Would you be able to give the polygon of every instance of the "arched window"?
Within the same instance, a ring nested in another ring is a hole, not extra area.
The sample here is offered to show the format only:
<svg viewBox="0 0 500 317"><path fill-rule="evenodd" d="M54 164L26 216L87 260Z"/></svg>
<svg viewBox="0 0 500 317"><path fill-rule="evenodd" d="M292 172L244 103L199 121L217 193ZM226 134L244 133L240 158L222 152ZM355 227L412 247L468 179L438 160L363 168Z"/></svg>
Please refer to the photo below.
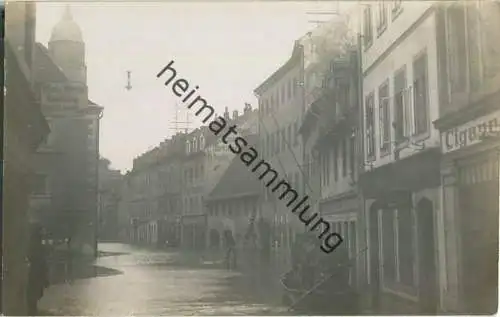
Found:
<svg viewBox="0 0 500 317"><path fill-rule="evenodd" d="M204 149L205 145L205 139L203 133L200 137L199 141L200 145L200 148L201 150Z"/></svg>
<svg viewBox="0 0 500 317"><path fill-rule="evenodd" d="M186 141L186 153L190 153L190 142L188 141Z"/></svg>
<svg viewBox="0 0 500 317"><path fill-rule="evenodd" d="M192 143L193 141L193 151L197 151L198 150L197 145L197 141L196 137L194 137Z"/></svg>

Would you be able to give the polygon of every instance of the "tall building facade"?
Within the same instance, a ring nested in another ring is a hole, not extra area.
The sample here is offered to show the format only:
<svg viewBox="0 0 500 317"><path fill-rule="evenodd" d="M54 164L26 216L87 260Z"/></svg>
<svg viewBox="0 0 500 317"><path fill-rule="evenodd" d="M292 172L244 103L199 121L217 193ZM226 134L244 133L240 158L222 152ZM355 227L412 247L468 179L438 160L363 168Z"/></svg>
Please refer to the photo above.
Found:
<svg viewBox="0 0 500 317"><path fill-rule="evenodd" d="M439 257L441 263L439 273L441 305L443 310L469 314L494 314L498 307L498 241L499 187L500 123L500 45L497 32L500 28L500 3L492 1L457 1L452 3L443 3L439 8L439 63L440 117L434 123L441 133L441 150L443 154L441 166L442 189L441 193L442 211L439 216L442 230L439 235L440 248Z"/></svg>
<svg viewBox="0 0 500 317"><path fill-rule="evenodd" d="M5 4L6 15L5 24L6 34L2 41L2 50L5 54L2 63L4 74L2 79L4 90L4 104L2 139L3 158L2 199L3 206L2 221L2 239L1 254L2 258L1 305L1 313L7 315L27 315L28 264L26 260L28 255L29 227L29 200L36 168L34 164L36 150L48 133L49 129L33 90L35 37L36 15L36 4L32 2L10 2Z"/></svg>
<svg viewBox="0 0 500 317"><path fill-rule="evenodd" d="M102 108L88 99L88 90L86 81L85 46L80 28L73 19L68 6L60 22L55 25L47 48L37 42L35 60L35 89L51 131L37 154L37 177L31 201L31 216L34 221L42 223L54 240L59 240L71 238L73 247L81 253L95 255L97 250L98 209L99 121L102 115Z"/></svg>
<svg viewBox="0 0 500 317"><path fill-rule="evenodd" d="M388 298L408 305L407 311L413 307L427 313L435 312L439 304L438 275L438 221L441 208L439 167L440 161L440 132L431 124L439 115L438 71L438 43L437 28L438 22L436 5L429 2L378 1L362 4L363 15L362 35L363 49L362 65L363 83L363 109L364 147L363 172L360 177L360 184L364 198L368 252L367 256L368 280L374 295L374 303L379 304Z"/></svg>

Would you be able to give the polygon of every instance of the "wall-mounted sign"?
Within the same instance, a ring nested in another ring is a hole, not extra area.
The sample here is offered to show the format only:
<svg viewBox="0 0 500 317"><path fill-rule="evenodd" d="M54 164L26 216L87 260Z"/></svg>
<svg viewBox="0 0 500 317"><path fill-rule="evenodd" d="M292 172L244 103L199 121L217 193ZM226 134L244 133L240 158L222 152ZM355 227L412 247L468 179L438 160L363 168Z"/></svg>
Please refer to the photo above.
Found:
<svg viewBox="0 0 500 317"><path fill-rule="evenodd" d="M83 108L88 105L87 87L83 84L77 83L46 83L41 90L41 100L42 108L51 111L58 111L70 109Z"/></svg>
<svg viewBox="0 0 500 317"><path fill-rule="evenodd" d="M443 153L447 153L476 144L480 143L485 137L490 136L500 135L500 111L497 111L490 114L475 119L466 123L466 124L453 128L441 133L441 141Z"/></svg>

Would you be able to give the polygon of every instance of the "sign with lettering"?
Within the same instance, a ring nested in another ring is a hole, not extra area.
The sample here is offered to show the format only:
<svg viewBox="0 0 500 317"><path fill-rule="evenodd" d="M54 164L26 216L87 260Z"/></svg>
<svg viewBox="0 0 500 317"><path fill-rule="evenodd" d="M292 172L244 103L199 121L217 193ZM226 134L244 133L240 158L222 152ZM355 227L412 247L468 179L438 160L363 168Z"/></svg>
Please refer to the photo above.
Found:
<svg viewBox="0 0 500 317"><path fill-rule="evenodd" d="M87 88L84 84L78 83L71 83L48 83L41 87L41 100L42 108L51 111L61 111L71 109L83 108L88 105Z"/></svg>
<svg viewBox="0 0 500 317"><path fill-rule="evenodd" d="M447 153L479 143L486 137L491 136L500 136L500 111L497 111L490 114L475 119L466 123L466 124L453 128L441 133L441 141L443 153Z"/></svg>

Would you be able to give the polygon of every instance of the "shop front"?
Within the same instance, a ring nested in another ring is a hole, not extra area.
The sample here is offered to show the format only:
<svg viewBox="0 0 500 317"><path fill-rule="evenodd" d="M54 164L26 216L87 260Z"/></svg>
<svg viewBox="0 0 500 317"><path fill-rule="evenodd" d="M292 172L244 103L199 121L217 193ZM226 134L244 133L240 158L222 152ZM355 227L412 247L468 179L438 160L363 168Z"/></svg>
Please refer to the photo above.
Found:
<svg viewBox="0 0 500 317"><path fill-rule="evenodd" d="M439 148L424 149L408 158L384 165L361 175L360 182L365 200L364 213L366 225L367 267L369 291L373 305L396 307L401 305L403 311L417 313L434 314L438 306L437 253L438 244L435 237L439 227L436 222L437 214L440 205L439 198L440 179L439 174L441 152Z"/></svg>
<svg viewBox="0 0 500 317"><path fill-rule="evenodd" d="M349 257L354 260L355 265L351 270L349 276L349 281L350 285L354 286L358 285L357 280L362 264L362 258L359 254L361 250L358 246L358 231L359 225L357 219L361 205L358 197L356 193L354 191L327 199L323 199L320 203L319 207L320 213L324 220L328 222L331 226L331 231L339 234L342 238L347 247L348 251Z"/></svg>
<svg viewBox="0 0 500 317"><path fill-rule="evenodd" d="M488 100L489 105L484 105L481 109L494 109L489 111L470 115L466 112L454 120L441 121L436 124L441 131L443 159L441 172L443 180L443 193L444 251L445 265L441 273L443 301L443 307L448 310L463 312L469 314L491 314L496 311L498 299L498 248L499 184L500 126L500 98Z"/></svg>

